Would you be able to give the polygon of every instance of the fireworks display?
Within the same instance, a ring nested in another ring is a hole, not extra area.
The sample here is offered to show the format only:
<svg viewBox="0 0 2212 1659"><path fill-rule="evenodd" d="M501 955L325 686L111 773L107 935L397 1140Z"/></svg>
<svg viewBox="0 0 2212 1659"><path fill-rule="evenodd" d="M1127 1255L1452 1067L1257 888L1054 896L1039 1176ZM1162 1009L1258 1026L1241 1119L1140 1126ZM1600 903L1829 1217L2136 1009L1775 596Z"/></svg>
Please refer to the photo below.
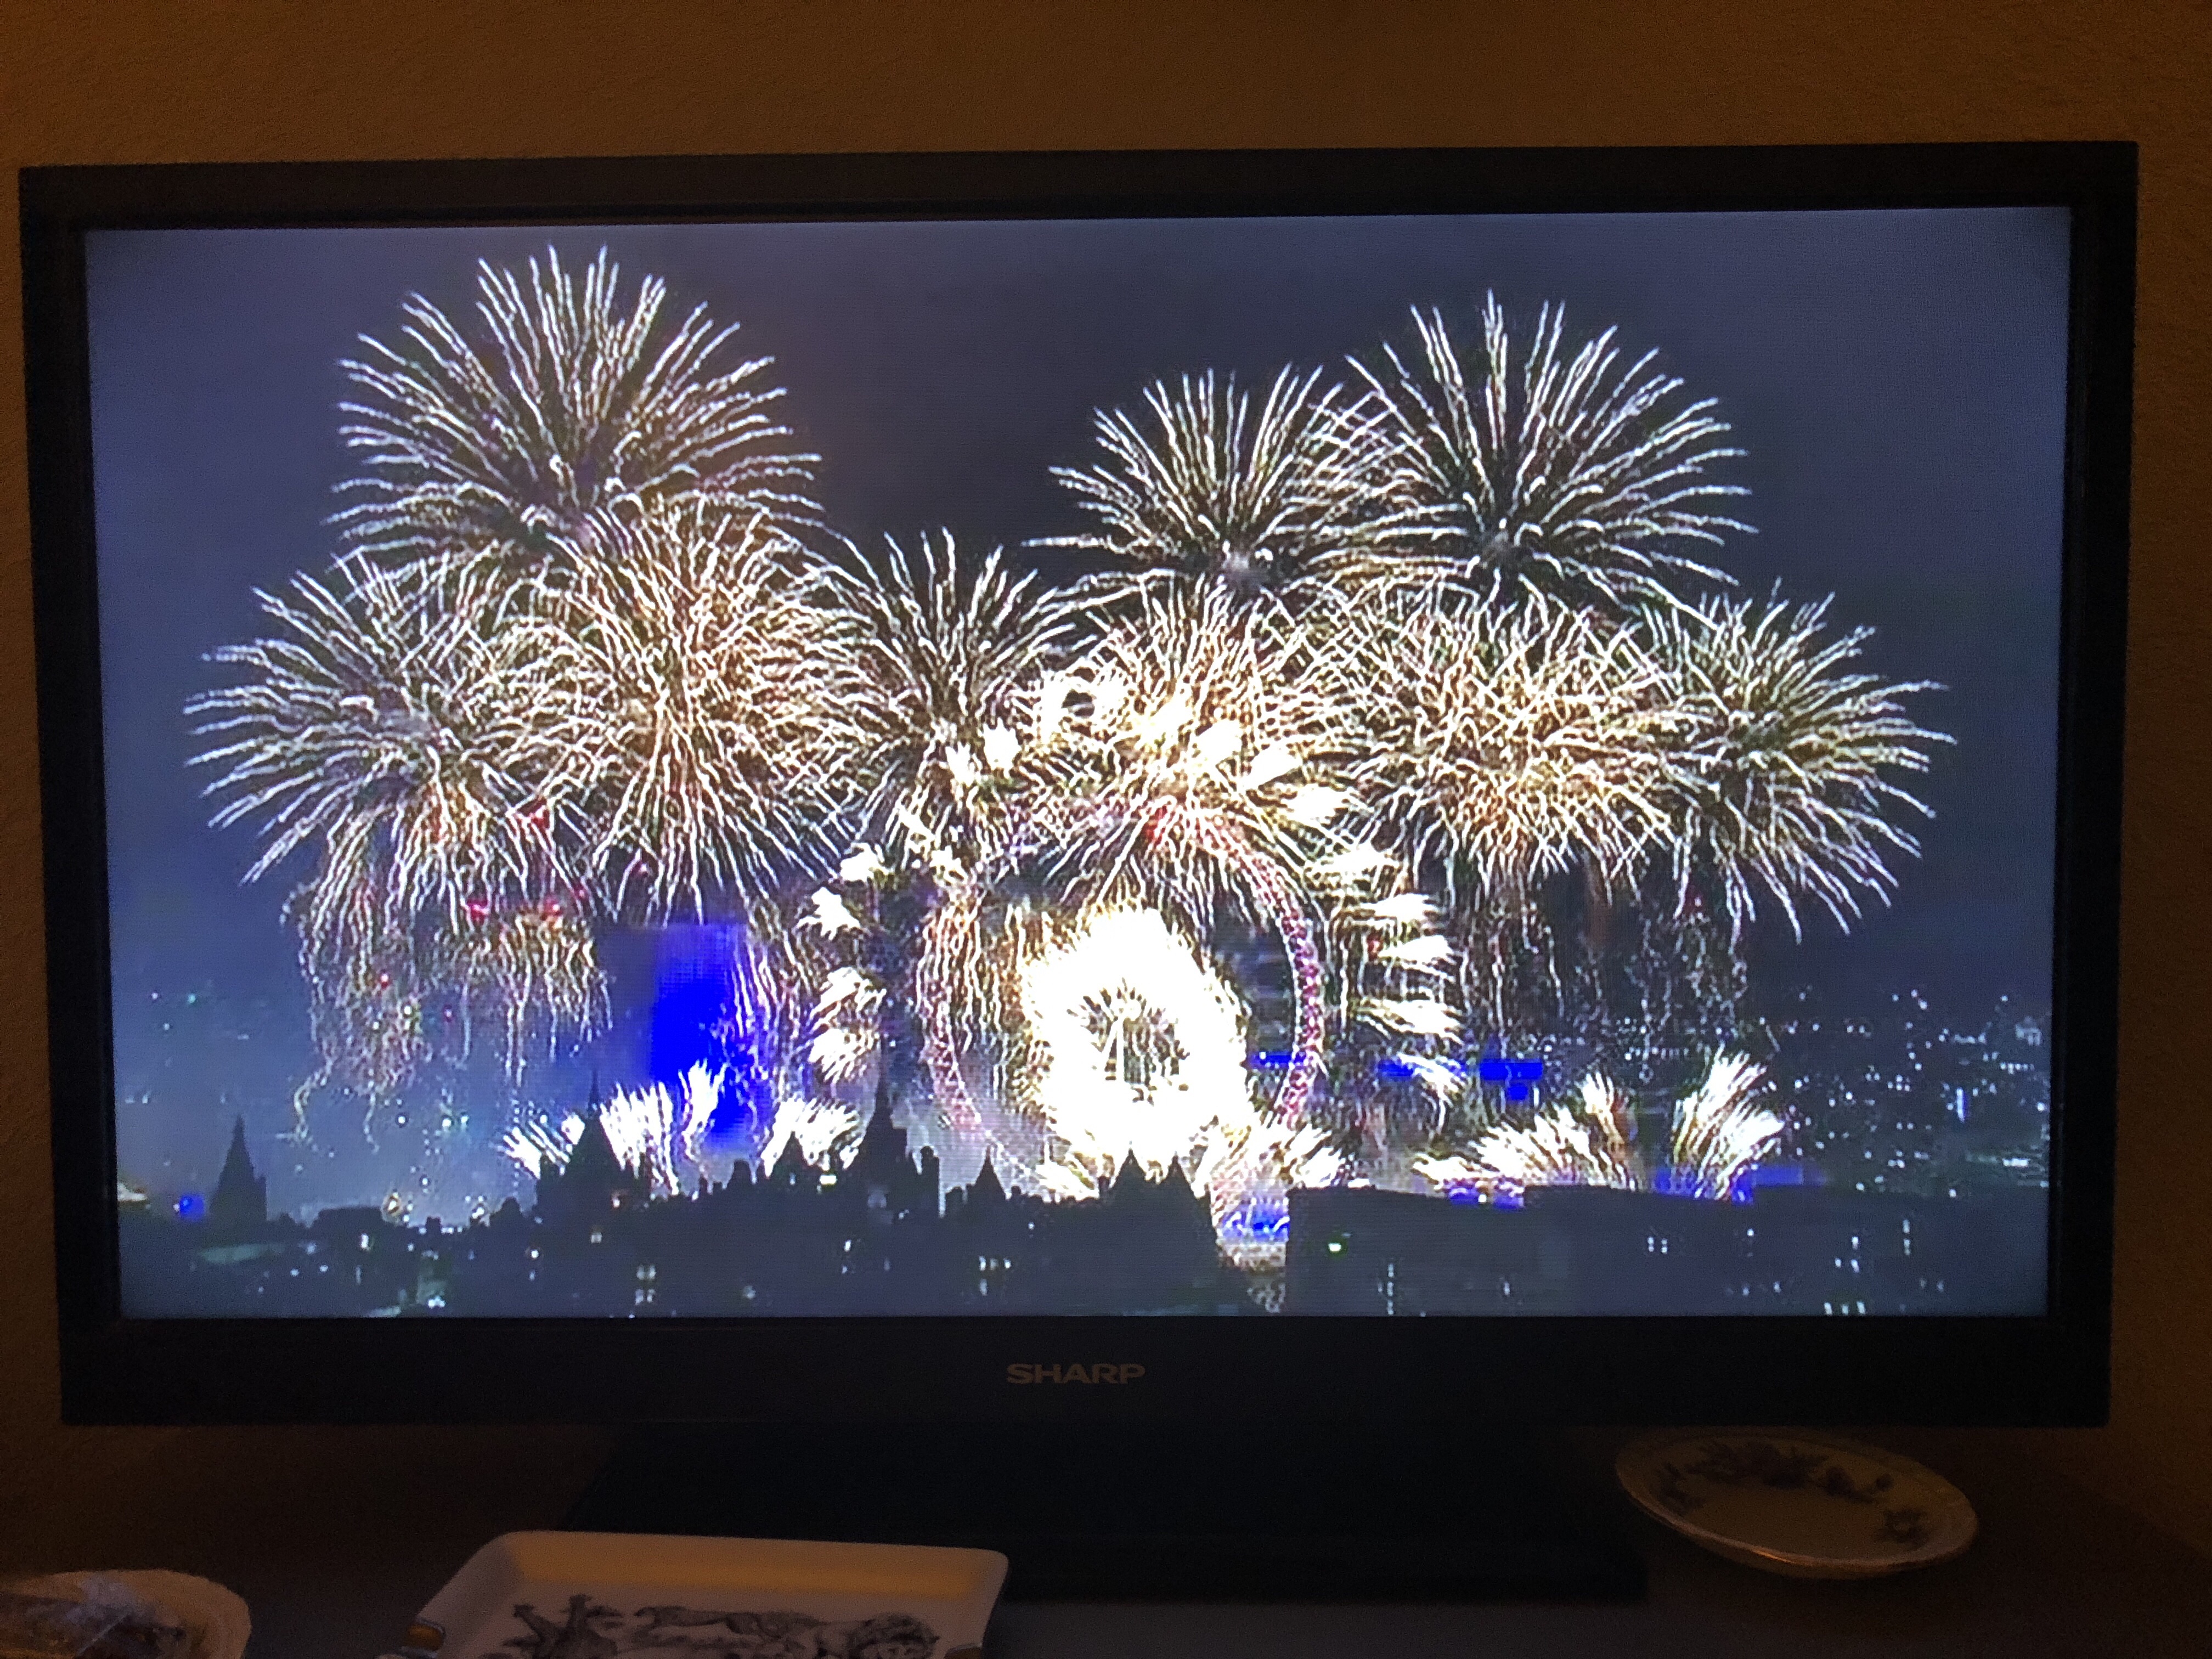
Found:
<svg viewBox="0 0 2212 1659"><path fill-rule="evenodd" d="M605 251L580 273L565 269L552 251L523 271L480 264L475 331L423 297L410 297L396 343L363 337L364 355L343 363L356 392L341 407L343 439L362 465L334 520L350 545L382 556L411 558L464 544L532 547L551 534L577 532L595 512L623 503L693 498L728 514L812 512L806 490L817 457L799 452L772 411L782 392L762 383L768 361L730 362L735 325L717 329L701 306L677 322L665 314L665 285L648 276L623 301L619 270Z"/></svg>
<svg viewBox="0 0 2212 1659"><path fill-rule="evenodd" d="M587 804L592 828L584 862L611 914L653 920L699 918L769 896L792 871L805 868L818 836L844 804L836 771L854 763L857 735L843 714L837 658L851 647L851 625L829 602L826 577L784 533L760 515L740 520L694 500L596 521L576 545L566 579L546 593L529 626L540 719L561 759L562 793Z"/></svg>
<svg viewBox="0 0 2212 1659"><path fill-rule="evenodd" d="M1517 1197L1532 1187L1560 1185L1662 1191L1710 1200L1725 1198L1733 1186L1784 1133L1785 1121L1763 1103L1767 1086L1762 1070L1741 1054L1717 1054L1697 1090L1673 1107L1664 1139L1648 1148L1626 1098L1610 1079L1595 1072L1584 1079L1572 1101L1537 1112L1525 1123L1499 1125L1484 1133L1466 1154L1423 1159L1421 1172L1447 1190Z"/></svg>
<svg viewBox="0 0 2212 1659"><path fill-rule="evenodd" d="M1797 932L1812 911L1847 929L1894 890L1925 806L1903 786L1946 738L1906 712L1924 686L1854 671L1866 631L1831 629L1827 603L1736 598L1715 557L1737 521L1728 423L1611 330L1577 341L1553 305L1517 339L1493 295L1473 342L1418 309L1413 343L1350 358L1344 379L1286 367L1260 392L1204 364L1095 415L1096 464L1054 469L1086 529L1033 544L1067 567L963 550L947 532L864 549L830 532L765 360L738 361L702 307L677 316L656 277L627 290L605 252L579 272L550 254L520 269L483 265L473 323L412 296L398 334L353 360L342 436L353 458L329 568L263 598L267 636L213 654L228 679L191 702L222 824L261 836L248 879L282 878L316 1014L319 1087L351 1090L374 1115L489 1029L517 1090L536 1056L584 1054L620 1015L619 940L684 924L742 924L758 979L744 1048L769 1075L738 1079L732 1037L677 1080L616 1090L597 1115L618 1156L669 1195L789 1144L835 1167L876 1097L933 1145L1066 1201L1102 1195L1127 1165L1200 1194L1230 1260L1267 1270L1291 1190L1352 1181L1487 1195L1572 1183L1723 1196L1787 1127L1765 1070L1730 1047L1746 933L1770 908ZM1566 1104L1504 1105L1467 1081L1480 1058L1556 1037L1597 1052ZM516 1097L504 1150L532 1173L564 1164L587 1121ZM1659 1044L1699 1051L1704 1082L1663 1105L1613 1060Z"/></svg>
<svg viewBox="0 0 2212 1659"><path fill-rule="evenodd" d="M1652 617L1647 629L1687 721L1679 867L1708 874L1718 885L1732 931L1740 935L1764 893L1801 934L1800 903L1812 902L1847 927L1869 896L1886 902L1897 881L1889 860L1918 853L1917 841L1897 823L1930 817L1927 806L1893 780L1928 769L1929 745L1950 741L1907 718L1902 699L1932 685L1887 684L1872 675L1843 672L1871 636L1869 629L1823 637L1826 600L1808 605L1706 599L1692 611Z"/></svg>
<svg viewBox="0 0 2212 1659"><path fill-rule="evenodd" d="M1718 547L1729 533L1748 533L1751 527L1715 508L1747 491L1710 476L1713 465L1740 455L1709 400L1680 403L1681 380L1655 369L1656 351L1628 361L1612 329L1567 349L1564 307L1546 306L1516 357L1504 312L1493 294L1485 298L1480 355L1470 367L1440 311L1413 311L1417 350L1382 346L1377 367L1354 362L1381 407L1377 448L1401 532L1423 532L1447 566L1493 574L1616 606L1676 602L1673 581L1726 579L1680 550L1684 544Z"/></svg>
<svg viewBox="0 0 2212 1659"><path fill-rule="evenodd" d="M1314 369L1301 374L1287 367L1278 375L1255 415L1250 392L1210 372L1146 389L1143 418L1117 410L1097 414L1097 436L1108 464L1088 469L1054 469L1097 526L1090 534L1046 543L1104 553L1134 574L1173 574L1225 584L1235 590L1293 589L1306 582L1353 575L1397 543L1419 540L1390 509L1384 492L1391 473L1373 465L1376 411ZM1110 592L1121 582L1093 585Z"/></svg>

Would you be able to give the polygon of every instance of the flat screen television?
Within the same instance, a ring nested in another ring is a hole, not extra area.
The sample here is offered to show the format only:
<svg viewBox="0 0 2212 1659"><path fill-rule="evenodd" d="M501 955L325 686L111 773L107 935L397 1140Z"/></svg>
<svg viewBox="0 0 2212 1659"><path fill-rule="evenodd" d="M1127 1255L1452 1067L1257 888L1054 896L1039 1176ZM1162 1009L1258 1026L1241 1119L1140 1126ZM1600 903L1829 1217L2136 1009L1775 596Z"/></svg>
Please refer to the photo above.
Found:
<svg viewBox="0 0 2212 1659"><path fill-rule="evenodd" d="M2097 1421L2105 1407L2135 160L2130 145L1775 149L900 155L31 169L21 176L61 1312L68 1413L81 1420L1024 1419L1039 1422Z"/></svg>

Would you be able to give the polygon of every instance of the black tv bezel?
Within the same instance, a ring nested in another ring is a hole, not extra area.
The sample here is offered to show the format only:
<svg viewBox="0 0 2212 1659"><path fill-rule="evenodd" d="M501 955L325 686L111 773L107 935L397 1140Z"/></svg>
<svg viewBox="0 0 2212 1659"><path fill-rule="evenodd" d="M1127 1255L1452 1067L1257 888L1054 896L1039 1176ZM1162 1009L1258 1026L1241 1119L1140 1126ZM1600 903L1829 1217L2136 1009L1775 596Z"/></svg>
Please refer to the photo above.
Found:
<svg viewBox="0 0 2212 1659"><path fill-rule="evenodd" d="M2106 1412L2117 1051L2118 886L2136 174L2131 143L1695 149L930 154L42 167L19 175L42 792L56 1250L64 1418L74 1422L618 1421L1260 1418L1379 1421L2101 1423ZM126 1319L121 1308L115 1191L105 828L83 240L91 229L176 227L659 222L728 219L1676 211L1894 208L2053 204L2073 211L2055 960L2050 1298L2043 1316L1970 1318L962 1319L210 1321ZM1035 1361L1141 1363L1142 1381L1115 1386L1009 1387L1009 1364Z"/></svg>

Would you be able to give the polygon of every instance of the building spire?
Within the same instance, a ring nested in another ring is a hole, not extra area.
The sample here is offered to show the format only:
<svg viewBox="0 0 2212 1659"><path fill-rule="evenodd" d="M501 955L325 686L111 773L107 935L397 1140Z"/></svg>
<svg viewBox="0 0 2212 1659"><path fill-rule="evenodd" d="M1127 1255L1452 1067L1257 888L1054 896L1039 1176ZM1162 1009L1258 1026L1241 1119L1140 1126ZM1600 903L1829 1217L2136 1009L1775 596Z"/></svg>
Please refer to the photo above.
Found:
<svg viewBox="0 0 2212 1659"><path fill-rule="evenodd" d="M241 1114L236 1119L225 1161L208 1207L208 1219L213 1225L228 1231L241 1231L261 1227L267 1220L265 1179L254 1170L247 1148Z"/></svg>

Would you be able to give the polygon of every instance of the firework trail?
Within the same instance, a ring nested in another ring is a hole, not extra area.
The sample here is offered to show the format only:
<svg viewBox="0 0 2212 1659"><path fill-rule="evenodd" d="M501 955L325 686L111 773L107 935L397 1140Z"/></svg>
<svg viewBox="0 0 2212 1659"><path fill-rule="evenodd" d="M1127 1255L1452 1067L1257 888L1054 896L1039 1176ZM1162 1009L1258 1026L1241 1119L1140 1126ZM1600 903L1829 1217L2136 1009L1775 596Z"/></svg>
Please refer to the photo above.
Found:
<svg viewBox="0 0 2212 1659"><path fill-rule="evenodd" d="M1367 465L1374 447L1374 413L1321 374L1283 369L1255 415L1252 394L1211 372L1146 388L1144 416L1098 410L1094 429L1107 461L1088 469L1054 467L1054 472L1098 526L1088 533L1039 543L1106 555L1130 571L1093 585L1094 594L1141 587L1144 573L1170 573L1219 581L1239 592L1279 591L1356 572L1401 541L1419 541L1379 494L1380 479Z"/></svg>
<svg viewBox="0 0 2212 1659"><path fill-rule="evenodd" d="M319 1063L295 1090L292 1100L294 1135L306 1138L309 1104L317 1093L332 1083L353 1088L368 1098L362 1128L373 1136L376 1113L431 1055L432 1047L424 1011L433 988L425 985L412 939L397 941L378 936L374 917L342 932L314 933L302 924L299 913L308 890L302 889L286 907L286 915L298 938L301 969L309 988L310 1024Z"/></svg>
<svg viewBox="0 0 2212 1659"><path fill-rule="evenodd" d="M1800 901L1815 902L1846 930L1860 915L1863 894L1887 902L1897 881L1887 861L1891 853L1917 856L1917 840L1890 821L1892 809L1932 817L1931 809L1885 774L1927 772L1931 745L1954 741L1910 720L1902 701L1911 694L1942 689L1929 682L1893 683L1844 668L1859 656L1872 631L1826 634L1826 600L1793 607L1777 598L1765 601L1711 599L1647 617L1644 628L1656 657L1675 683L1674 698L1691 722L1678 747L1675 864L1682 892L1698 872L1717 882L1733 942L1755 916L1759 895L1770 896L1801 938Z"/></svg>
<svg viewBox="0 0 2212 1659"><path fill-rule="evenodd" d="M960 968L975 960L983 906L981 885L973 880L957 879L927 925L914 973L914 994L924 1021L923 1060L935 1093L951 1121L963 1130L982 1127L982 1120L964 1073L956 1028L957 1011L982 1000L975 993L989 994L989 981L979 985Z"/></svg>
<svg viewBox="0 0 2212 1659"><path fill-rule="evenodd" d="M1717 1054L1697 1091L1674 1106L1663 1161L1637 1142L1635 1120L1623 1095L1609 1079L1595 1073L1583 1079L1578 1101L1547 1109L1524 1125L1502 1124L1486 1131L1465 1153L1417 1160L1417 1171L1446 1190L1514 1194L1540 1186L1591 1186L1627 1190L1660 1190L1712 1200L1726 1200L1735 1182L1778 1141L1787 1127L1785 1120L1763 1105L1767 1084L1762 1069L1741 1054Z"/></svg>
<svg viewBox="0 0 2212 1659"><path fill-rule="evenodd" d="M548 534L577 535L596 513L620 503L694 498L744 517L762 510L811 520L817 510L804 494L817 457L799 452L771 410L783 392L761 381L770 360L732 361L726 349L737 328L716 328L701 306L679 320L665 313L665 284L648 276L625 299L618 270L605 249L579 274L551 251L521 273L479 263L476 337L427 298L410 296L396 344L362 336L363 355L342 364L357 390L341 407L343 441L361 459L362 474L341 488L349 503L333 517L348 544L381 560L415 557L462 544L543 548Z"/></svg>
<svg viewBox="0 0 2212 1659"><path fill-rule="evenodd" d="M763 1156L779 1158L795 1144L802 1158L811 1165L834 1165L860 1139L863 1130L858 1114L842 1104L791 1095L781 1100L775 1117L761 1146Z"/></svg>
<svg viewBox="0 0 2212 1659"><path fill-rule="evenodd" d="M485 991L502 1019L505 1067L511 1077L520 1077L535 1035L541 1036L549 1054L562 1039L603 1030L609 1022L608 980L599 963L595 937L581 902L550 896L536 904L494 914L486 907L452 948L452 965L464 989Z"/></svg>
<svg viewBox="0 0 2212 1659"><path fill-rule="evenodd" d="M610 913L653 922L712 916L724 907L768 898L795 872L820 869L850 809L845 770L866 748L843 699L852 623L830 599L824 570L761 514L738 520L696 501L600 518L535 632L539 738L559 756L563 791L588 805L592 833L585 867Z"/></svg>
<svg viewBox="0 0 2212 1659"><path fill-rule="evenodd" d="M1675 603L1669 580L1727 581L1723 574L1671 550L1688 544L1719 545L1726 533L1751 528L1716 508L1747 490L1711 479L1709 468L1743 453L1724 442L1729 426L1712 415L1713 399L1680 404L1681 380L1654 369L1654 352L1630 360L1610 330L1571 350L1563 345L1564 307L1544 306L1532 338L1516 352L1501 307L1493 295L1485 296L1480 355L1465 362L1439 311L1413 313L1418 349L1407 357L1386 345L1379 366L1352 362L1382 410L1368 465L1388 474L1395 534L1421 533L1437 562L1463 576L1498 575L1611 605Z"/></svg>

